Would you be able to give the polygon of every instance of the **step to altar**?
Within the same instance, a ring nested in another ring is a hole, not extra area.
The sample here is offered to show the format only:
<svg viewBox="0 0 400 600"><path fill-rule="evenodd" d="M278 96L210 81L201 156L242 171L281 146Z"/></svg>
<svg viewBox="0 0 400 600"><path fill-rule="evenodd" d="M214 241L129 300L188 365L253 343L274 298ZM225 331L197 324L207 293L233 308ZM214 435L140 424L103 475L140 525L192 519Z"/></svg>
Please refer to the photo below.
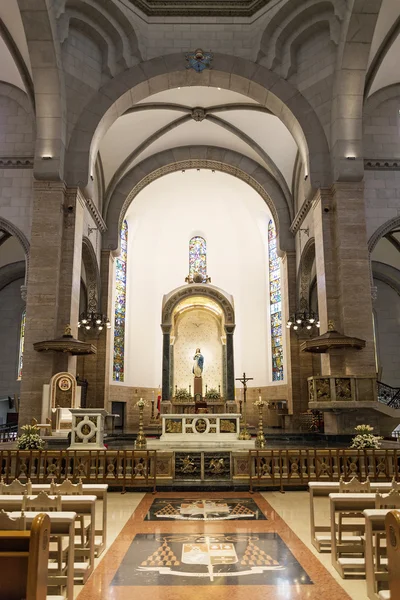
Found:
<svg viewBox="0 0 400 600"><path fill-rule="evenodd" d="M216 449L229 451L234 450L247 450L255 448L255 439L251 440L237 440L199 439L197 438L193 440L183 439L164 440L162 439L157 440L147 439L147 450L178 450L180 451Z"/></svg>

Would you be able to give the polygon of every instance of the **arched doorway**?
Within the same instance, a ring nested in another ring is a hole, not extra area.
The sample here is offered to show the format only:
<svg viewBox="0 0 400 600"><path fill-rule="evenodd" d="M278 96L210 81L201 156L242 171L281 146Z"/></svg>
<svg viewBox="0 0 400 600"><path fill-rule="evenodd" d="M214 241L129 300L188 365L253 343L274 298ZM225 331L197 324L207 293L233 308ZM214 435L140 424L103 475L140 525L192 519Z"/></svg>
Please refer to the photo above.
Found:
<svg viewBox="0 0 400 600"><path fill-rule="evenodd" d="M161 329L163 334L162 381L162 400L169 400L172 396L174 387L191 385L190 364L191 356L202 344L206 360L210 363L208 385L220 388L225 400L234 400L234 364L233 335L235 327L235 316L232 296L210 284L189 284L178 288L166 295L163 300ZM203 326L201 333L195 330ZM189 314L191 319L186 319Z"/></svg>

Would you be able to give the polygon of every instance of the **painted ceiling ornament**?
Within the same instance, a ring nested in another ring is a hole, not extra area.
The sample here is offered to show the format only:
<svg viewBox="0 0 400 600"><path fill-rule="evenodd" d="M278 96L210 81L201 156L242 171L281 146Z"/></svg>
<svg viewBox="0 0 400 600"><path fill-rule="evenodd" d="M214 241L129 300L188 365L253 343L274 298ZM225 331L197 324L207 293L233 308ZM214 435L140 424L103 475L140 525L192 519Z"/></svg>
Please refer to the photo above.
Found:
<svg viewBox="0 0 400 600"><path fill-rule="evenodd" d="M191 115L194 121L200 122L206 118L206 112L204 108L200 107L196 107L192 109L192 113Z"/></svg>
<svg viewBox="0 0 400 600"><path fill-rule="evenodd" d="M211 63L213 59L213 54L210 52L205 52L201 49L197 49L193 52L186 54L186 59L189 63L186 68L192 68L199 73L200 73L207 68L211 69Z"/></svg>

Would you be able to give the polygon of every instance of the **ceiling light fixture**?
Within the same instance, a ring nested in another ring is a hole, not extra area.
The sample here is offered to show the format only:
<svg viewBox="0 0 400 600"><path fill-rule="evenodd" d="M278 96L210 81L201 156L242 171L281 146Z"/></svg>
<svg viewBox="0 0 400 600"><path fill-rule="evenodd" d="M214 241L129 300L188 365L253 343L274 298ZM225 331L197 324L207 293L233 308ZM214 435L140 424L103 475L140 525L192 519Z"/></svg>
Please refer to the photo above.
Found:
<svg viewBox="0 0 400 600"><path fill-rule="evenodd" d="M43 155L42 158L42 160L51 160L53 158L52 155Z"/></svg>
<svg viewBox="0 0 400 600"><path fill-rule="evenodd" d="M91 329L101 331L106 327L107 329L111 329L111 324L109 320L106 315L100 313L92 312L84 312L80 314L80 319L78 322L78 328L84 327L87 331Z"/></svg>

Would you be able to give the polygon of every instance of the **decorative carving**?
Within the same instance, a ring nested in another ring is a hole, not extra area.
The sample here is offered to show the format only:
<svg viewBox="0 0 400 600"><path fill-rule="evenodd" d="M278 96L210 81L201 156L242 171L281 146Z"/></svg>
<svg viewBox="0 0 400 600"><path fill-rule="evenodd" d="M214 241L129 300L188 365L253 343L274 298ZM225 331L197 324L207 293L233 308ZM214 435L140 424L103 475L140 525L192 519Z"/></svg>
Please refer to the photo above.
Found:
<svg viewBox="0 0 400 600"><path fill-rule="evenodd" d="M182 459L181 472L184 473L192 473L196 471L196 467L195 463L190 456L189 454Z"/></svg>
<svg viewBox="0 0 400 600"><path fill-rule="evenodd" d="M172 419L166 419L165 425L165 429L166 433L182 433L182 422L181 420L177 421Z"/></svg>
<svg viewBox="0 0 400 600"><path fill-rule="evenodd" d="M222 420L221 418L220 425L220 432L223 433L235 433L236 431L236 422L227 420Z"/></svg>
<svg viewBox="0 0 400 600"><path fill-rule="evenodd" d="M192 115L193 120L199 122L203 121L206 117L206 111L204 108L200 107L196 107L192 109L191 117ZM197 282L194 276L193 280L196 284L198 281ZM201 278L200 283L204 280L203 279L200 275Z"/></svg>
<svg viewBox="0 0 400 600"><path fill-rule="evenodd" d="M330 379L316 379L314 382L316 390L316 400L319 401L327 400L331 400L330 387Z"/></svg>
<svg viewBox="0 0 400 600"><path fill-rule="evenodd" d="M222 458L212 458L210 461L209 466L209 470L212 474L216 475L223 474L225 471L225 466L224 459Z"/></svg>
<svg viewBox="0 0 400 600"><path fill-rule="evenodd" d="M211 63L213 59L213 54L210 52L205 52L201 49L196 49L195 51L186 54L186 60L189 63L186 68L193 68L196 72L200 73L207 68L211 69Z"/></svg>
<svg viewBox="0 0 400 600"><path fill-rule="evenodd" d="M207 421L203 419L197 419L195 423L195 429L197 433L203 433L206 431L207 427Z"/></svg>
<svg viewBox="0 0 400 600"><path fill-rule="evenodd" d="M14 157L12 156L8 157L2 156L4 157L0 157L0 168L8 169L12 169L16 168L21 169L32 169L34 165L34 156L18 157Z"/></svg>
<svg viewBox="0 0 400 600"><path fill-rule="evenodd" d="M352 398L351 384L351 380L346 378L336 378L335 381L336 400L351 400Z"/></svg>

